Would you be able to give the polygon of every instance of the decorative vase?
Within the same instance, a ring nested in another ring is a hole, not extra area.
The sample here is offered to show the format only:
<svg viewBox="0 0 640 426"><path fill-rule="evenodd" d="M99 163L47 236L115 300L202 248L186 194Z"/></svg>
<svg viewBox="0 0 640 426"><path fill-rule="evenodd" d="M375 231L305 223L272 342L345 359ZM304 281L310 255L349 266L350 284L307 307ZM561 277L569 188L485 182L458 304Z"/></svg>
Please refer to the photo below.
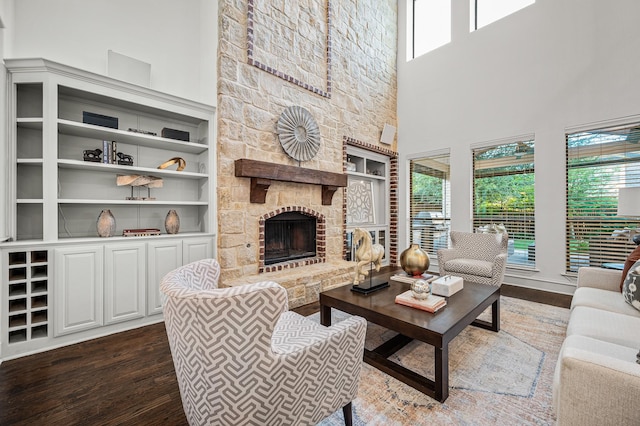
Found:
<svg viewBox="0 0 640 426"><path fill-rule="evenodd" d="M99 214L97 221L97 232L100 237L112 237L115 233L116 227L116 223L115 218L109 209L105 209Z"/></svg>
<svg viewBox="0 0 640 426"><path fill-rule="evenodd" d="M429 297L431 292L430 289L430 284L425 280L419 279L414 281L411 285L411 289L413 297L419 300L423 300Z"/></svg>
<svg viewBox="0 0 640 426"><path fill-rule="evenodd" d="M414 276L419 276L429 268L430 262L429 255L423 250L422 250L418 244L413 244L401 253L400 258L401 268L408 274Z"/></svg>
<svg viewBox="0 0 640 426"><path fill-rule="evenodd" d="M180 220L176 210L170 209L165 219L165 229L168 234L177 234L179 230L180 226Z"/></svg>

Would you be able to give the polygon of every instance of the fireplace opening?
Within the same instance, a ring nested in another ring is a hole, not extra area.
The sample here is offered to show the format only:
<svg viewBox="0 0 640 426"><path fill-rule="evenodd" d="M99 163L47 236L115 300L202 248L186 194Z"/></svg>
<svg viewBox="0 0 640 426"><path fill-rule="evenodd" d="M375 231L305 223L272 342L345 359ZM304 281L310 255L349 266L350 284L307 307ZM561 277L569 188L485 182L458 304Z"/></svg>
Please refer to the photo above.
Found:
<svg viewBox="0 0 640 426"><path fill-rule="evenodd" d="M316 218L297 212L285 212L265 220L265 250L264 259L265 265L270 265L283 262L316 256L316 229L317 223Z"/></svg>

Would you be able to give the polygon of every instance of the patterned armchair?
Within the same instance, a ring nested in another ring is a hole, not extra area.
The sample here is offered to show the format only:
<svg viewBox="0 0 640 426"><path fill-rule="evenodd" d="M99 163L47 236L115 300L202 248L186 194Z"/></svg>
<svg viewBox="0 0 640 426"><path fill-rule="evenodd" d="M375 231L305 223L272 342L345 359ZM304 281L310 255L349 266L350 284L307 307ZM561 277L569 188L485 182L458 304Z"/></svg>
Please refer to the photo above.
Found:
<svg viewBox="0 0 640 426"><path fill-rule="evenodd" d="M268 281L231 288L217 289L220 270L217 260L207 259L188 264L169 273L162 279L160 288L164 298L165 323L185 414L190 425L313 425L342 407L346 424L350 426L352 419L351 402L357 394L363 354L366 322L362 317L351 317L328 328L288 310L287 291L277 283Z"/></svg>
<svg viewBox="0 0 640 426"><path fill-rule="evenodd" d="M501 286L505 273L507 257L508 233L474 233L451 231L450 236L453 248L441 249L437 252L440 276L449 275L459 276L466 280L494 286Z"/></svg>

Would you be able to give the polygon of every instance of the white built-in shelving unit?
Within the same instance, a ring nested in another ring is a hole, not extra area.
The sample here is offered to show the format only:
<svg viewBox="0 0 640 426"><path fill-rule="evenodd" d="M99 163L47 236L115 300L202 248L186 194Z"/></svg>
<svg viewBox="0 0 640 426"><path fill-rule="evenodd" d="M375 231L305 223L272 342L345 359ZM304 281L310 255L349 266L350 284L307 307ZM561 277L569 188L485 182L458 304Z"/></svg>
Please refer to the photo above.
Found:
<svg viewBox="0 0 640 426"><path fill-rule="evenodd" d="M42 59L4 60L8 73L8 157L2 165L8 170L8 198L5 203L9 241L0 244L2 256L0 360L162 320L158 283L166 272L187 262L214 255L216 222L214 107ZM104 141L116 143L117 151L132 157L133 165L85 161L84 151L103 148ZM118 175L152 176L163 180L160 188L117 186ZM109 238L98 238L96 223L99 213L108 208L116 219L116 234ZM85 112L118 118L117 128L87 123L82 117ZM170 235L165 232L164 221L169 210L176 210L180 219L180 233ZM124 237L123 229L160 228L162 236ZM187 166L181 172L175 165L162 169L157 167L174 157L181 157ZM188 134L188 141L161 136L165 128Z"/></svg>
<svg viewBox="0 0 640 426"><path fill-rule="evenodd" d="M383 260L383 265L389 265L389 249L390 213L388 204L390 187L390 162L387 156L355 147L349 145L347 152L346 174L348 175L347 200L347 221L346 225L347 237L347 260L353 260L356 247L353 243L353 232L356 227L368 230L371 235L373 243L381 244L385 249L385 256ZM351 214L351 208L359 213L369 211L373 213L366 218L358 214ZM360 193L353 197L353 188L359 188Z"/></svg>

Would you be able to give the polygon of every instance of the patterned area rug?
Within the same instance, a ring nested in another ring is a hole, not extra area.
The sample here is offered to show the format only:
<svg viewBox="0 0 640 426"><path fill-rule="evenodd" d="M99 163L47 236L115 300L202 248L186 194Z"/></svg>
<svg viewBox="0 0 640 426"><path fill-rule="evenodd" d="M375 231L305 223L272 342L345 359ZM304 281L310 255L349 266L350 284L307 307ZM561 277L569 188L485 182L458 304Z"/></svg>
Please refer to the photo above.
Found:
<svg viewBox="0 0 640 426"><path fill-rule="evenodd" d="M353 405L354 425L432 425L436 424L479 425L510 424L553 425L555 420L552 404L552 388L553 374L559 350L565 335L569 314L567 309L505 297L501 297L501 331L497 333L470 326L451 342L449 348L450 378L450 391L448 399L443 404L364 363L358 395ZM433 378L433 348L426 344L414 341L393 356L393 360L423 375ZM396 333L370 323L367 332L366 348L372 349ZM319 424L323 426L344 425L342 411L340 410ZM335 310L332 315L334 322L345 318L349 315ZM480 317L489 320L490 309ZM319 322L319 313L309 317Z"/></svg>

